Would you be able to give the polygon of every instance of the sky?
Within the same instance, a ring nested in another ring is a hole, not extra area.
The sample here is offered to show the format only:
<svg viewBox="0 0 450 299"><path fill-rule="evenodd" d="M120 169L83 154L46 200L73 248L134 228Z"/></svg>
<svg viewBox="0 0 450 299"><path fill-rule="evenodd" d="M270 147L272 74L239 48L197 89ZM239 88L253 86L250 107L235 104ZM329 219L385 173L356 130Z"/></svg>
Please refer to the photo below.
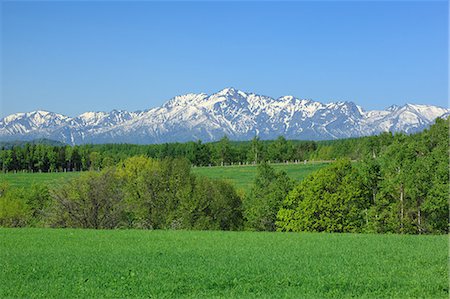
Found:
<svg viewBox="0 0 450 299"><path fill-rule="evenodd" d="M176 95L203 92L210 94L227 87L274 97L289 95L323 102L340 101L352 101L366 109L382 109L394 104L417 103L448 106L448 1L356 1L232 2L76 1L1 1L1 117L14 113L41 109L75 116L86 111L143 110L158 106Z"/></svg>

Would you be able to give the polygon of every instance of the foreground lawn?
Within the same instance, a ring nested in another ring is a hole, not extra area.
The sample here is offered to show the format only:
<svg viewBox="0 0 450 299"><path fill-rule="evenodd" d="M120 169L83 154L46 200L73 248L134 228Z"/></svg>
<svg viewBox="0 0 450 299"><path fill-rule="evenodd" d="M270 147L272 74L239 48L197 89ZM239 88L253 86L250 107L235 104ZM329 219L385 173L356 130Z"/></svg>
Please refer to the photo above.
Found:
<svg viewBox="0 0 450 299"><path fill-rule="evenodd" d="M87 298L98 297L154 297L158 298L191 297L265 297L269 298L340 297L407 298L412 297L435 298L448 298L448 236L418 236L290 233L216 232L124 230L108 231L61 229L0 229L0 297L56 297L60 298L75 297Z"/></svg>
<svg viewBox="0 0 450 299"><path fill-rule="evenodd" d="M196 174L212 178L228 180L238 188L247 193L250 189L256 175L257 167L252 165L248 166L235 166L213 167L196 167L192 168L192 172ZM29 187L34 183L54 185L58 184L62 180L78 176L81 172L39 173L26 173L21 172L17 173L7 173L9 174L0 173L0 182L3 180L7 181L11 186L18 187ZM299 181L303 179L309 174L328 164L326 163L311 163L311 162L305 165L301 163L299 164L271 164L277 170L283 170L292 178Z"/></svg>

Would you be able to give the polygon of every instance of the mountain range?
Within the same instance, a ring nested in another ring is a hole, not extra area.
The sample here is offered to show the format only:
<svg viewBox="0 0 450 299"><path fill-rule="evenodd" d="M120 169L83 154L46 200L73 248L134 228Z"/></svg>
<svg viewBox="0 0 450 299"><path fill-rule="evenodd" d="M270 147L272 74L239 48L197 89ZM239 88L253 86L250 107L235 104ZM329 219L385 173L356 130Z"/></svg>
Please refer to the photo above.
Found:
<svg viewBox="0 0 450 299"><path fill-rule="evenodd" d="M336 102L324 104L320 102L288 96L284 96L276 99L266 96L245 92L232 88L227 88L211 95L191 93L174 97L161 106L143 111L130 112L121 110L114 110L110 112L87 112L75 117L71 117L49 111L39 111L11 114L0 120L0 141L20 140L24 141L45 138L71 144L94 143L134 143L139 144L148 143L181 142L193 140L216 141L225 135L234 140L248 140L257 135L262 139L273 139L281 135L289 139L322 140L364 136L377 134L385 131L413 133L422 130L431 124L436 118L450 116L450 109L429 105L406 104L402 106L392 106L384 110L376 110L366 111L361 107L352 102Z"/></svg>

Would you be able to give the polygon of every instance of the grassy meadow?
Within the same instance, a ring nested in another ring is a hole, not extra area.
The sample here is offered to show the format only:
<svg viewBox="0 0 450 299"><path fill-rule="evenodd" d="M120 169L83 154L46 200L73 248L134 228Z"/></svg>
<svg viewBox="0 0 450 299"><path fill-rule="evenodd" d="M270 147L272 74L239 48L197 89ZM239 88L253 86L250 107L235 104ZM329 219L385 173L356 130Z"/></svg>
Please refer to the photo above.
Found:
<svg viewBox="0 0 450 299"><path fill-rule="evenodd" d="M79 176L80 172L65 172L67 173L62 172L56 173L58 172L48 173L43 172L41 173L29 173L19 172L15 173L9 172L11 173L0 173L0 181L7 181L10 186L17 187L28 187L34 184L44 184L53 185L57 184L63 180L68 179Z"/></svg>
<svg viewBox="0 0 450 299"><path fill-rule="evenodd" d="M238 189L248 192L250 189L256 174L257 167L252 165L247 166L234 166L212 167L196 167L192 168L193 173L204 176L217 179L223 179L229 181ZM0 182L5 179L11 186L20 187L26 187L30 186L34 183L43 183L51 185L55 185L62 180L78 176L81 172L28 173L19 172L17 173L0 174ZM311 163L305 164L271 164L277 170L283 170L292 178L299 181L301 180L309 174L328 164L326 163Z"/></svg>
<svg viewBox="0 0 450 299"><path fill-rule="evenodd" d="M52 229L4 229L0 230L0 297L55 298L91 297L112 298L140 297L165 298L257 297L270 298L341 298L356 297L391 298L448 298L448 236L337 234L313 233L276 233L197 231L101 230Z"/></svg>
<svg viewBox="0 0 450 299"><path fill-rule="evenodd" d="M247 166L235 166L213 167L199 167L193 168L193 173L211 178L227 180L233 184L238 190L242 190L246 192L250 191L252 185L257 173L257 167L253 165ZM284 170L290 178L300 181L313 172L328 164L329 163L310 163L306 164L271 164L277 171Z"/></svg>

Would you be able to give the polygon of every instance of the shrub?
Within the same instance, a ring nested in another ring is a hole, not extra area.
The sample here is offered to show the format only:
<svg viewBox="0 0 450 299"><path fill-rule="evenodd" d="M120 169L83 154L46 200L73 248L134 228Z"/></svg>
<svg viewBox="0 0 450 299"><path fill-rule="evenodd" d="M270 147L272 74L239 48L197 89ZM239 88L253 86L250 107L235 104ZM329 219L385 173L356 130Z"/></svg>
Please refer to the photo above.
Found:
<svg viewBox="0 0 450 299"><path fill-rule="evenodd" d="M209 229L216 230L238 230L242 228L242 221L241 200L231 184L223 181L214 180L203 177L196 177L192 195L185 198L181 205L181 213L183 226L188 229L192 229L205 230Z"/></svg>
<svg viewBox="0 0 450 299"><path fill-rule="evenodd" d="M348 160L344 160L338 162L311 175L299 184L286 198L278 214L277 227L279 231L315 231L338 232L356 232L361 231L367 220L367 211L370 201L370 195L368 189L364 188L362 180L358 173Z"/></svg>
<svg viewBox="0 0 450 299"><path fill-rule="evenodd" d="M26 202L26 192L22 189L14 188L14 189L6 187L6 185L3 185L0 197L0 226L7 227L22 227L28 225L31 217L31 211L29 207Z"/></svg>
<svg viewBox="0 0 450 299"><path fill-rule="evenodd" d="M272 167L265 163L258 166L257 175L255 179L253 187L250 194L245 200L244 204L245 208L246 228L251 230L264 231L274 231L276 227L275 226L276 217L284 199L292 188L293 182L289 178L285 172L276 172Z"/></svg>

